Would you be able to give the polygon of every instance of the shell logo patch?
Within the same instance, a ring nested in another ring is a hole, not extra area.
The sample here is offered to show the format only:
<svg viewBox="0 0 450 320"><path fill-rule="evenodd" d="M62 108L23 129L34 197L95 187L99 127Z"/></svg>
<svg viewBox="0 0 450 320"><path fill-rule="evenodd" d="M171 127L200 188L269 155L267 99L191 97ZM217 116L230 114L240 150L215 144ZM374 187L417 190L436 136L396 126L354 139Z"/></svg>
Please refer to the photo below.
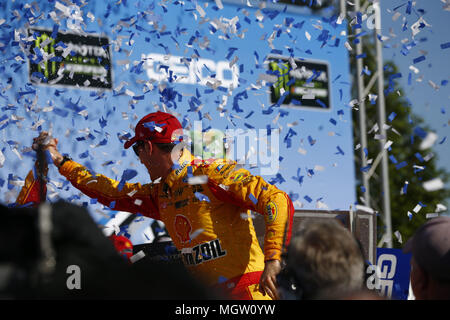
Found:
<svg viewBox="0 0 450 320"><path fill-rule="evenodd" d="M180 241L184 244L188 242L190 242L191 238L190 237L190 233L192 229L191 225L188 219L183 215L176 215L174 223L175 230L178 237Z"/></svg>
<svg viewBox="0 0 450 320"><path fill-rule="evenodd" d="M277 207L275 203L271 201L266 205L265 212L265 220L267 224L270 224L274 222L277 216Z"/></svg>

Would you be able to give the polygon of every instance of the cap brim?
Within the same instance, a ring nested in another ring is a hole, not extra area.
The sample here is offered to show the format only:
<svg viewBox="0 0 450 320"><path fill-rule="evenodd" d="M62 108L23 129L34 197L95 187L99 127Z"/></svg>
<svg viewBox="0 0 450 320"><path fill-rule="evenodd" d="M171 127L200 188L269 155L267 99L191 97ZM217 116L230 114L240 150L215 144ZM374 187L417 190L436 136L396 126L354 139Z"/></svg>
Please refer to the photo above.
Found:
<svg viewBox="0 0 450 320"><path fill-rule="evenodd" d="M125 142L124 147L126 149L127 149L133 145L135 142L136 144L137 138L136 136L134 137L129 140Z"/></svg>

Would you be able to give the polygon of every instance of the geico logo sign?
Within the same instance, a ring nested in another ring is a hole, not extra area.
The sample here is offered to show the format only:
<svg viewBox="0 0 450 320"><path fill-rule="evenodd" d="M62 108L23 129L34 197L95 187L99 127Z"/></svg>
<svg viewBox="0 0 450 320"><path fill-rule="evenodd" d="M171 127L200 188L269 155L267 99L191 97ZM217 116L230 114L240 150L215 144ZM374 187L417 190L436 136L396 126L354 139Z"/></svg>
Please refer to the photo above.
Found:
<svg viewBox="0 0 450 320"><path fill-rule="evenodd" d="M367 268L366 273L371 275L367 279L366 285L369 290L379 290L381 295L386 297L391 298L394 284L394 279L396 272L397 263L397 259L395 255L383 254L378 257L377 266L372 265Z"/></svg>
<svg viewBox="0 0 450 320"><path fill-rule="evenodd" d="M143 55L144 64L149 78L160 82L173 81L177 83L188 84L198 84L215 88L219 86L227 88L231 87L235 88L238 86L239 70L236 65L232 65L227 61L215 61L208 59L200 59L196 60L178 56L169 56L161 54L151 53L153 54ZM216 77L211 77L214 73Z"/></svg>

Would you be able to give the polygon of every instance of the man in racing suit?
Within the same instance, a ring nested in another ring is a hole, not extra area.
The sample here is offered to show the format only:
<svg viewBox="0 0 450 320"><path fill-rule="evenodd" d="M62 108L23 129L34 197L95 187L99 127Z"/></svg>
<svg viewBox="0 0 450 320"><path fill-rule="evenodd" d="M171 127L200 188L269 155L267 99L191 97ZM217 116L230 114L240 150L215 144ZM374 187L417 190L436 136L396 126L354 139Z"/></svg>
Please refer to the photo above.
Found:
<svg viewBox="0 0 450 320"><path fill-rule="evenodd" d="M138 183L120 183L101 174L92 175L85 167L69 158L61 155L57 148L57 139L52 138L46 147L59 171L65 177L78 189L88 196L113 209L141 214L154 219L161 220L165 225L174 243L182 255L184 264L192 273L206 284L220 290L232 299L277 299L276 278L281 269L280 261L282 252L289 244L294 209L291 201L286 193L266 182L261 177L252 175L246 170L238 167L234 161L218 160L196 160L178 141L182 127L178 120L170 114L161 112L149 114L140 120L135 129L135 136L124 144L126 149L132 146L141 163L145 165L153 182L142 185ZM250 210L260 213L264 216L266 225L263 254L258 242L250 214ZM48 138L47 133L43 132L34 142Z"/></svg>

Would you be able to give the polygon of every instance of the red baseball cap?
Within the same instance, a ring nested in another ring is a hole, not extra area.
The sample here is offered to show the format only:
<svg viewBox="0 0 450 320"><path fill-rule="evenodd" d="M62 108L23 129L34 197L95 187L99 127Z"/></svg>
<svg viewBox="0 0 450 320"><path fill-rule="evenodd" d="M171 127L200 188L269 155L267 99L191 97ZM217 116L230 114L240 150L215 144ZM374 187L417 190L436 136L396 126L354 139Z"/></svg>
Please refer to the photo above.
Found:
<svg viewBox="0 0 450 320"><path fill-rule="evenodd" d="M135 129L135 136L129 140L125 142L124 147L127 149L139 140L150 140L155 143L171 143L175 141L179 141L179 138L182 134L182 126L176 117L168 113L159 111L157 112L148 114L139 121Z"/></svg>

